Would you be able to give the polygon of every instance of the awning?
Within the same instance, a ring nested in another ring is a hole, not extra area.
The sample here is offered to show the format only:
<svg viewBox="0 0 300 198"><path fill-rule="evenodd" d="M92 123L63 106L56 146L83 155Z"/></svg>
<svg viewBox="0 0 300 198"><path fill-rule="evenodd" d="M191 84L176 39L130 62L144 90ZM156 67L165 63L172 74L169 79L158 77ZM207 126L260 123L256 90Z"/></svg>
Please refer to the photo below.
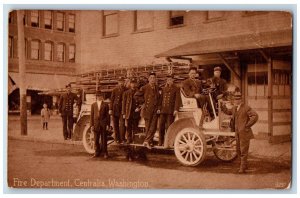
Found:
<svg viewBox="0 0 300 198"><path fill-rule="evenodd" d="M26 73L26 89L30 90L43 91L47 91L53 89L58 89L63 88L68 84L76 78L73 77L60 75L50 74L42 74ZM15 82L16 86L20 87L19 86L19 73L13 72L9 72L9 77Z"/></svg>
<svg viewBox="0 0 300 198"><path fill-rule="evenodd" d="M256 49L268 48L277 47L292 46L292 29L285 30L281 30L269 32L261 32L243 35L238 35L227 37L209 39L192 42L187 43L174 48L164 52L156 55L157 58L162 57L171 57L188 56L204 54L217 53L234 51L238 51Z"/></svg>

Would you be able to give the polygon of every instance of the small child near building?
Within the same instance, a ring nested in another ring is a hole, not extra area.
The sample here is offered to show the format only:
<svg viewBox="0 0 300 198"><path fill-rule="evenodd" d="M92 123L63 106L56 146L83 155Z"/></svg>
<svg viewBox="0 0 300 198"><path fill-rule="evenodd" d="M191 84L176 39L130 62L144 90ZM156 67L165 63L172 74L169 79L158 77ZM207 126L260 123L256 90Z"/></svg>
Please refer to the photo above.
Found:
<svg viewBox="0 0 300 198"><path fill-rule="evenodd" d="M45 104L44 102L43 107L41 111L41 120L43 124L43 130L48 130L48 123L50 119L50 114L51 114L49 109L48 108L46 102Z"/></svg>

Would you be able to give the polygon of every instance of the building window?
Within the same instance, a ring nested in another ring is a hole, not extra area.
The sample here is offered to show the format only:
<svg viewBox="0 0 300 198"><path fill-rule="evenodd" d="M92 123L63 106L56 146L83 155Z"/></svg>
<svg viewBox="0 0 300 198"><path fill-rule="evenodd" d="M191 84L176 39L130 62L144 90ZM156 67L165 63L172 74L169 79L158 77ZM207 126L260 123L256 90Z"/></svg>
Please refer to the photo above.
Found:
<svg viewBox="0 0 300 198"><path fill-rule="evenodd" d="M118 35L118 11L103 11L103 36L114 36Z"/></svg>
<svg viewBox="0 0 300 198"><path fill-rule="evenodd" d="M61 12L57 13L57 20L56 18L57 22L56 20L57 24L57 30L62 31L64 30L64 13L59 13Z"/></svg>
<svg viewBox="0 0 300 198"><path fill-rule="evenodd" d="M69 14L68 25L69 23L69 32L75 32L75 15L73 14Z"/></svg>
<svg viewBox="0 0 300 198"><path fill-rule="evenodd" d="M46 42L45 41L44 54L44 60L51 61L53 60L53 46L52 42L48 42L50 41Z"/></svg>
<svg viewBox="0 0 300 198"><path fill-rule="evenodd" d="M169 26L172 27L180 26L184 25L184 17L186 12L184 11L170 11L170 17Z"/></svg>
<svg viewBox="0 0 300 198"><path fill-rule="evenodd" d="M35 10L33 11L31 11L31 26L34 27L39 27L39 11Z"/></svg>
<svg viewBox="0 0 300 198"><path fill-rule="evenodd" d="M272 73L273 87L273 95L280 96L290 96L291 92L291 74L289 70L277 69L273 69Z"/></svg>
<svg viewBox="0 0 300 198"><path fill-rule="evenodd" d="M32 40L31 43L31 59L36 60L40 59L39 58L40 48L40 42L37 40Z"/></svg>
<svg viewBox="0 0 300 198"><path fill-rule="evenodd" d="M153 30L153 11L135 11L135 24L134 31L149 31Z"/></svg>
<svg viewBox="0 0 300 198"><path fill-rule="evenodd" d="M251 96L267 96L268 94L268 72L266 71L263 71L259 72L249 72L247 73L248 77L248 95Z"/></svg>
<svg viewBox="0 0 300 198"><path fill-rule="evenodd" d="M57 45L57 60L60 62L64 62L65 58L65 45L62 43L61 43Z"/></svg>
<svg viewBox="0 0 300 198"><path fill-rule="evenodd" d="M69 45L69 62L75 62L75 45L73 44L71 45Z"/></svg>
<svg viewBox="0 0 300 198"><path fill-rule="evenodd" d="M13 37L11 36L9 36L9 45L8 54L9 58L13 58Z"/></svg>
<svg viewBox="0 0 300 198"><path fill-rule="evenodd" d="M44 24L45 29L52 29L52 11L44 11L44 23L45 25Z"/></svg>

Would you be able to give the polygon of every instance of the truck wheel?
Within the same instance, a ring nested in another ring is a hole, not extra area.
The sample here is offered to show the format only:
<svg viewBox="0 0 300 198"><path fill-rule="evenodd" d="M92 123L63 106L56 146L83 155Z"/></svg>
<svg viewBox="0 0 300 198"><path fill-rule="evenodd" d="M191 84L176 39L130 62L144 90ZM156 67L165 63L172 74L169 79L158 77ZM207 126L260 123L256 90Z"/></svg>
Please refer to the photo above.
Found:
<svg viewBox="0 0 300 198"><path fill-rule="evenodd" d="M83 145L87 153L92 154L95 152L94 141L94 133L90 130L90 126L88 122L84 128L82 140L83 141Z"/></svg>
<svg viewBox="0 0 300 198"><path fill-rule="evenodd" d="M232 137L225 137L224 136L225 140L221 142L216 142L213 147L213 151L217 159L218 159L225 162L230 162L236 159L237 158L236 143L236 139Z"/></svg>
<svg viewBox="0 0 300 198"><path fill-rule="evenodd" d="M206 141L204 136L198 129L192 128L185 128L182 130L176 135L174 145L174 149L176 158L178 159L181 164L188 166L196 166L200 164L204 159L206 154Z"/></svg>

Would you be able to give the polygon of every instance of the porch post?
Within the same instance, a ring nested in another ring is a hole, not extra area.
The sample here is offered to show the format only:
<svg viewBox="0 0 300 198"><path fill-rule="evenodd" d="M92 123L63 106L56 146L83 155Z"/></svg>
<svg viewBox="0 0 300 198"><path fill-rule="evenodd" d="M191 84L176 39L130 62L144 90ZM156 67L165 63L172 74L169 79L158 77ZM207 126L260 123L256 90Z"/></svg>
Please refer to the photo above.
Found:
<svg viewBox="0 0 300 198"><path fill-rule="evenodd" d="M273 137L273 95L272 90L273 84L272 75L273 61L271 57L269 57L268 60L268 129L269 143L271 140L272 135Z"/></svg>

